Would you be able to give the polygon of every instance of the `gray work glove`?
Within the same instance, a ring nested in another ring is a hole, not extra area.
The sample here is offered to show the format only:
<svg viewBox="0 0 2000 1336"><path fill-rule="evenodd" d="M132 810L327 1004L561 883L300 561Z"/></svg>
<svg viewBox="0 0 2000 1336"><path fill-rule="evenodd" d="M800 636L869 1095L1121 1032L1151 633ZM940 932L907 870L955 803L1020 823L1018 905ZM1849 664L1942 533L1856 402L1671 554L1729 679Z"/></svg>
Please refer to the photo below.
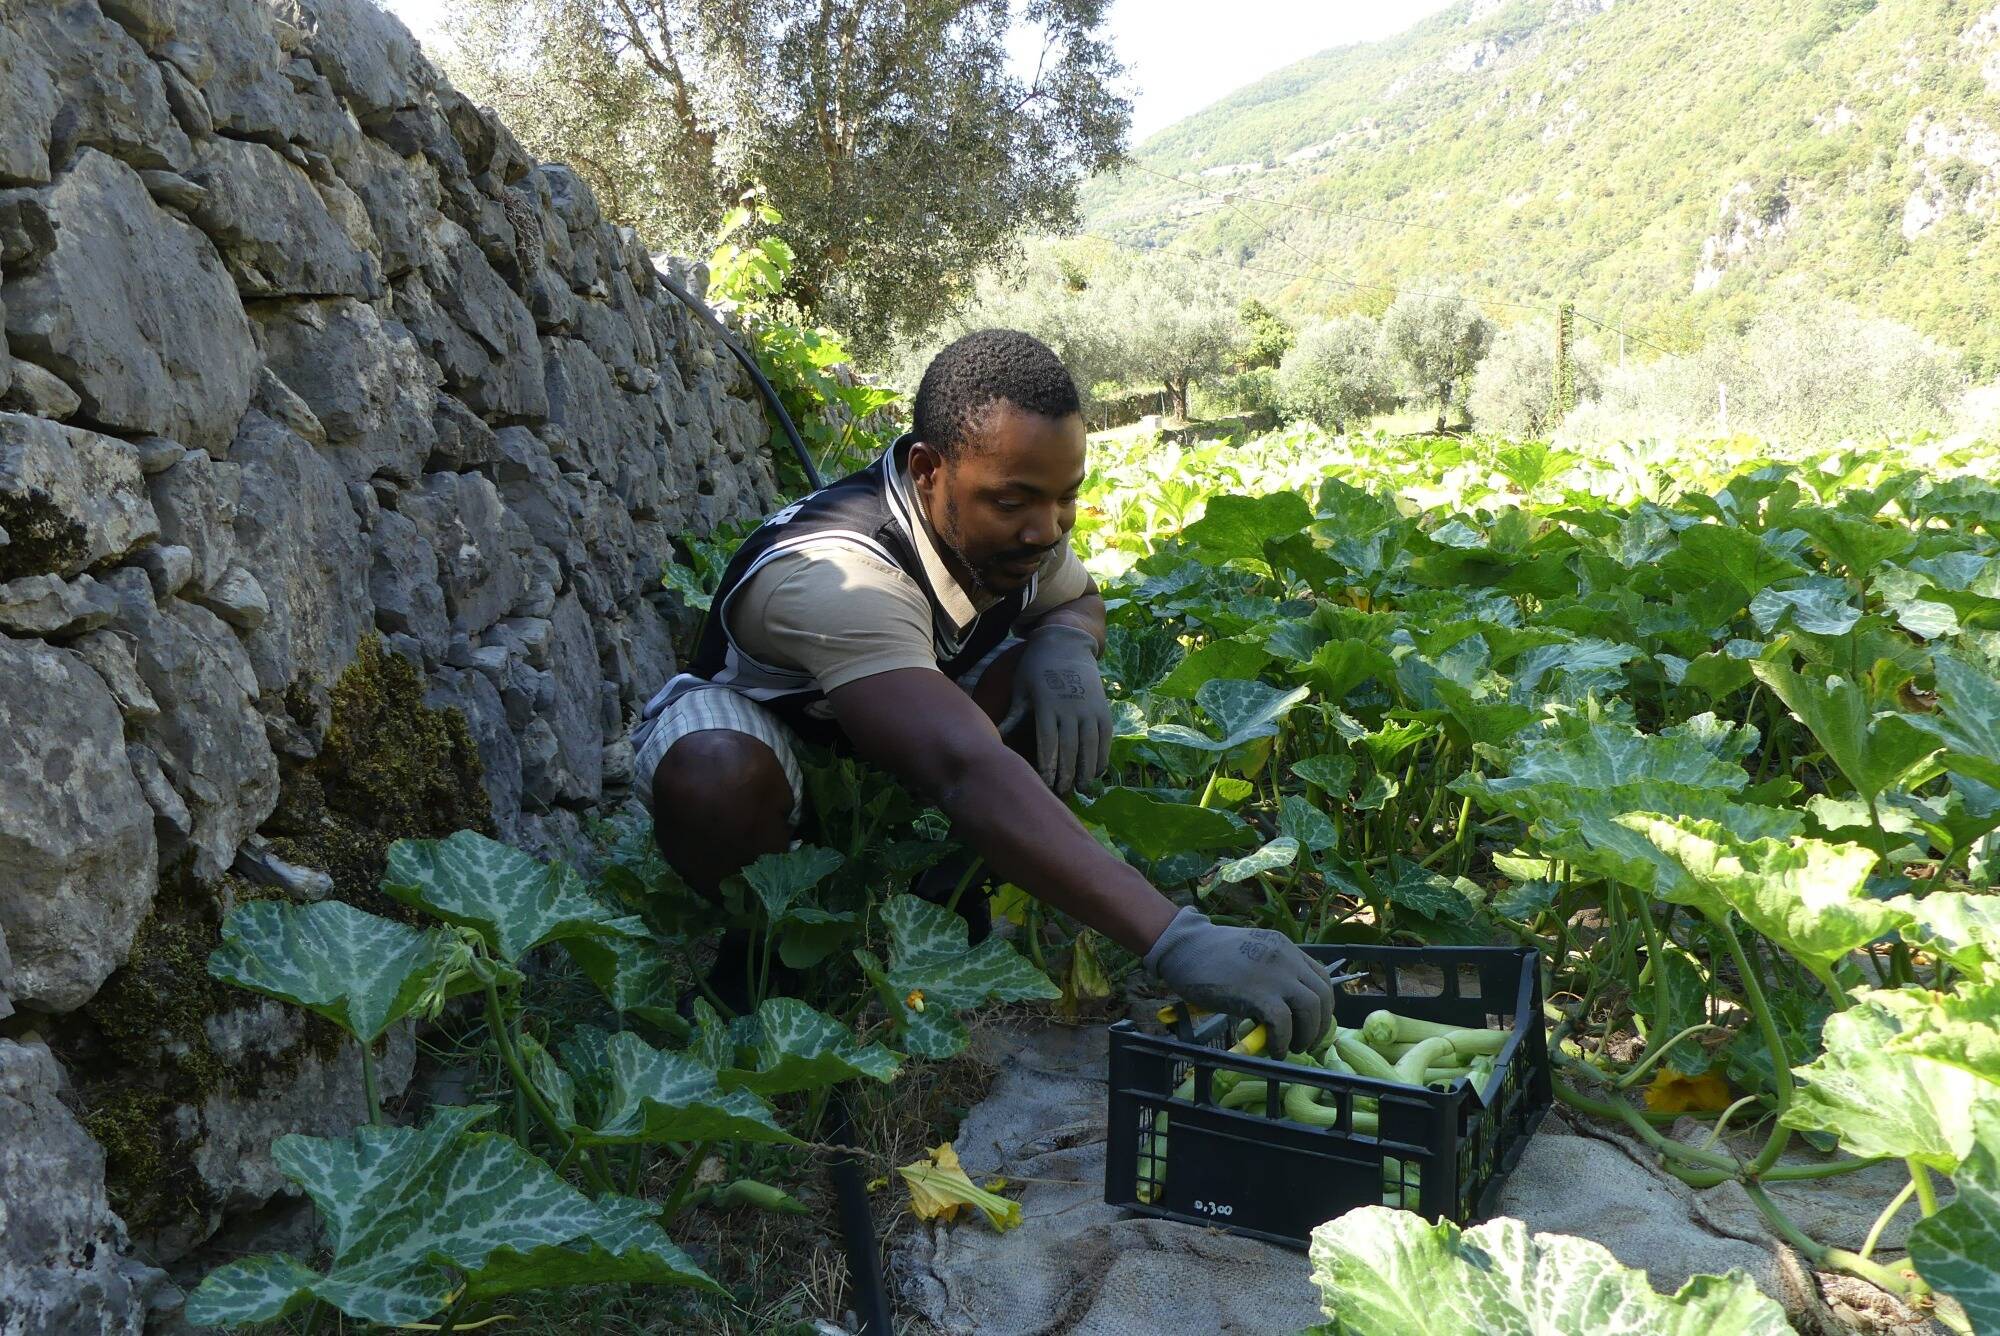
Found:
<svg viewBox="0 0 2000 1336"><path fill-rule="evenodd" d="M1095 778L1108 764L1114 726L1095 655L1096 639L1081 627L1057 624L1038 627L1026 636L1026 646L1014 676L1012 705L999 727L1003 735L1032 711L1036 733L1038 768L1044 781L1058 794L1069 794L1077 781Z"/></svg>
<svg viewBox="0 0 2000 1336"><path fill-rule="evenodd" d="M1333 1018L1335 989L1317 963L1279 931L1216 925L1192 907L1182 907L1143 959L1145 969L1187 1002L1211 1011L1255 1018L1268 1026L1269 1040L1265 1055L1274 1058L1315 1046Z"/></svg>

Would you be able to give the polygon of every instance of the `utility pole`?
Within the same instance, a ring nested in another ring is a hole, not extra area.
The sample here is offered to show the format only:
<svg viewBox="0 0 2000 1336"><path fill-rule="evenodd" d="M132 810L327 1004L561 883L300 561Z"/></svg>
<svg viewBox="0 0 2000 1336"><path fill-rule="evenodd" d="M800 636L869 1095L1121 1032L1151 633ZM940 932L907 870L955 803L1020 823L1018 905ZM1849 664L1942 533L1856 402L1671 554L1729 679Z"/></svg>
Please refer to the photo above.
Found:
<svg viewBox="0 0 2000 1336"><path fill-rule="evenodd" d="M1574 307L1572 302L1563 302L1558 306L1551 422L1559 424L1576 406L1575 368L1573 362L1573 335Z"/></svg>

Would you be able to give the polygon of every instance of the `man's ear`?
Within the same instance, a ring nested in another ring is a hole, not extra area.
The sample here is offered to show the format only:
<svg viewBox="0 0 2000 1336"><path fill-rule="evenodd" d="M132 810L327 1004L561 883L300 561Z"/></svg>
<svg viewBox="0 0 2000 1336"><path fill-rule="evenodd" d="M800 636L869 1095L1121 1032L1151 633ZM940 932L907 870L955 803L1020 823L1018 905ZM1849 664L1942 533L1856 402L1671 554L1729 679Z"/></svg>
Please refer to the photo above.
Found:
<svg viewBox="0 0 2000 1336"><path fill-rule="evenodd" d="M945 467L943 456L935 447L926 442L920 440L912 443L907 456L907 467L913 484L921 488L927 488L933 484L933 479L940 477Z"/></svg>

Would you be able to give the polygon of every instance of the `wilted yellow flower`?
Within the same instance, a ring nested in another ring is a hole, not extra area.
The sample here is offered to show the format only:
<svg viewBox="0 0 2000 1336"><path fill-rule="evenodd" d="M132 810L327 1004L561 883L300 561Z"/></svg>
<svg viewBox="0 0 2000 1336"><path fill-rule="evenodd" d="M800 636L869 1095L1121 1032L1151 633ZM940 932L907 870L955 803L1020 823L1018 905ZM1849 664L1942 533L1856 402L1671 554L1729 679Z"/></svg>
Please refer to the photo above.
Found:
<svg viewBox="0 0 2000 1336"><path fill-rule="evenodd" d="M1727 1108L1733 1100L1726 1080L1714 1071L1691 1077L1663 1068L1646 1086L1644 1102L1648 1109L1660 1112L1714 1112Z"/></svg>
<svg viewBox="0 0 2000 1336"><path fill-rule="evenodd" d="M925 1008L924 993L919 989L913 989L906 996L904 1000L906 1006L911 1010L920 1014L924 1012Z"/></svg>
<svg viewBox="0 0 2000 1336"><path fill-rule="evenodd" d="M919 1219L952 1222L969 1206L979 1209L996 1231L1003 1232L1022 1223L1019 1203L977 1186L967 1176L953 1147L946 1143L931 1149L927 1158L897 1168L909 1188L912 1209Z"/></svg>

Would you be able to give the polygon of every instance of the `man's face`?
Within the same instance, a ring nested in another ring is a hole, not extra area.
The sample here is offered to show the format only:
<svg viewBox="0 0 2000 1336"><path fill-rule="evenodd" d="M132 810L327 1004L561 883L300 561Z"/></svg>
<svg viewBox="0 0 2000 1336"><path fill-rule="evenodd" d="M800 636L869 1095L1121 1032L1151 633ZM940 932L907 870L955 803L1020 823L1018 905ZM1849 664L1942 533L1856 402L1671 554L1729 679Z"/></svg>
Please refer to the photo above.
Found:
<svg viewBox="0 0 2000 1336"><path fill-rule="evenodd" d="M994 595L1006 595L1024 586L1049 552L1066 539L1075 522L1076 495L1085 475L1086 431L1080 415L1050 418L1027 412L1002 399L991 406L952 460L944 460L933 447L920 441L911 449L909 470L937 536L979 590Z"/></svg>

